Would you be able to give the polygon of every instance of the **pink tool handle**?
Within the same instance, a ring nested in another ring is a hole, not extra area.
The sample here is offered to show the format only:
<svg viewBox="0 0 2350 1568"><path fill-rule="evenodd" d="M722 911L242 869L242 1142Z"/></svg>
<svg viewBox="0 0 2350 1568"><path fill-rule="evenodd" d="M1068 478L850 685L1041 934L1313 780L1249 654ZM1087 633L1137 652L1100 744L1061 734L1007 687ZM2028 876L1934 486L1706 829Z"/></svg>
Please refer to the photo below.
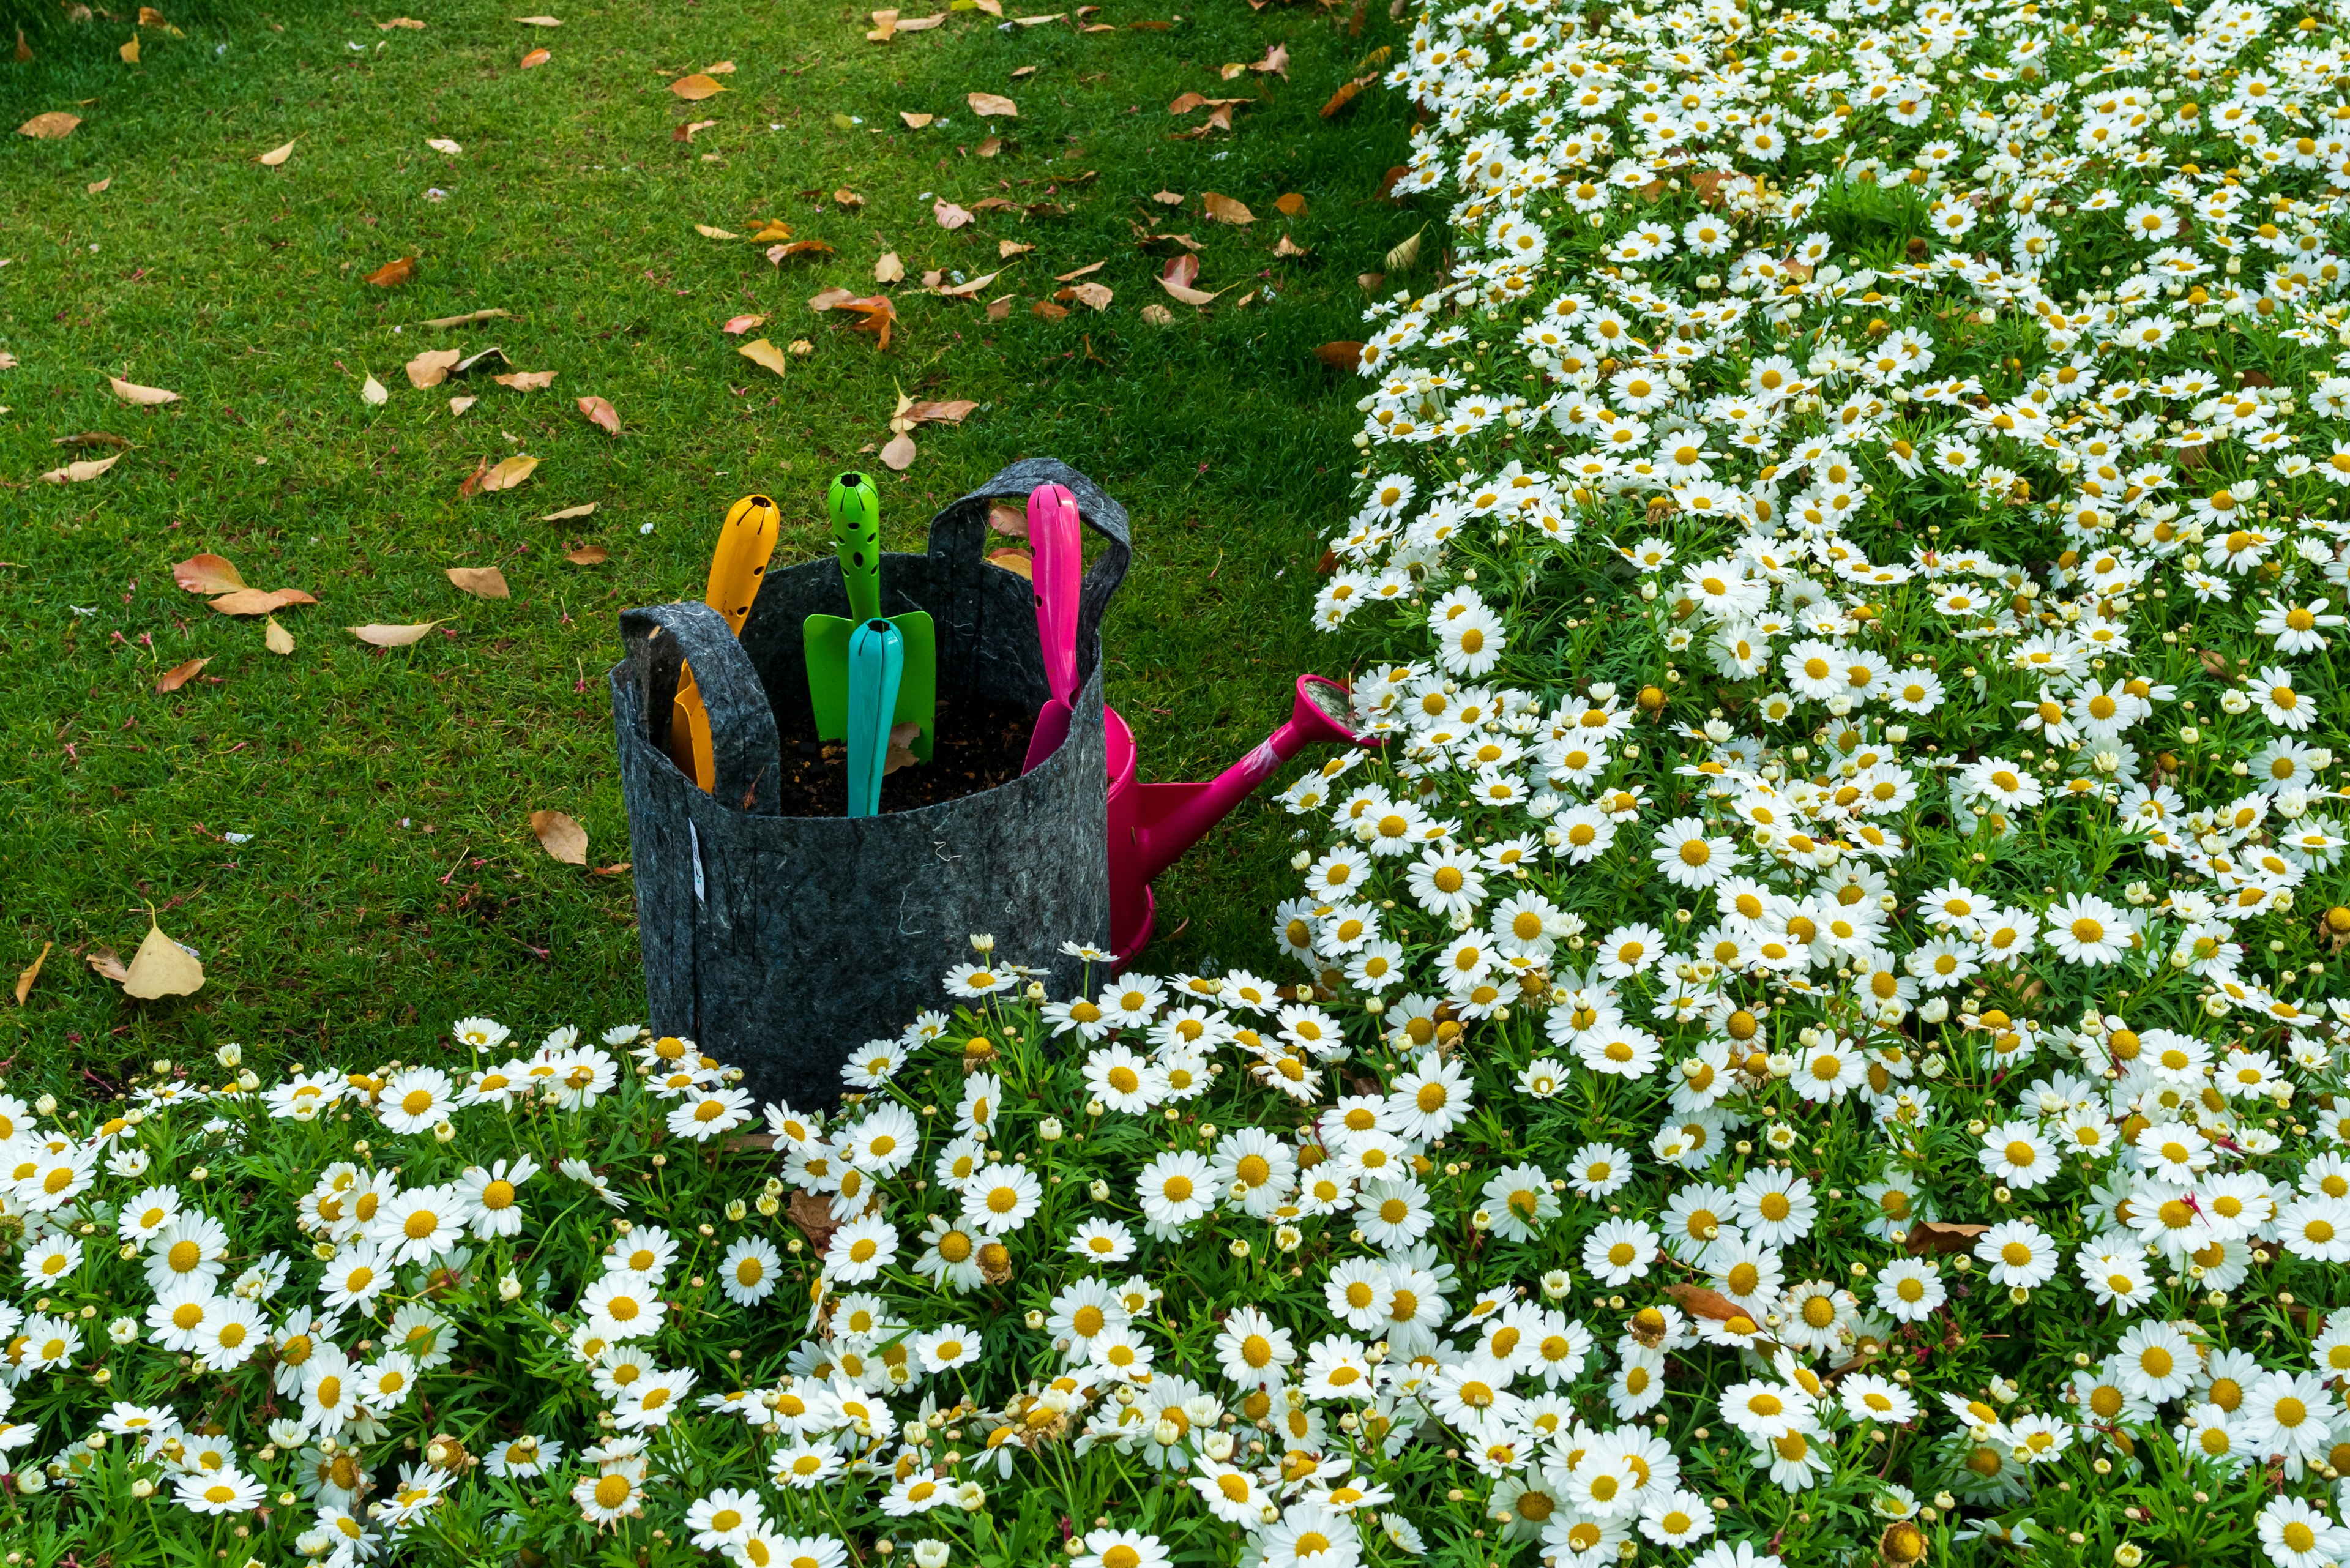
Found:
<svg viewBox="0 0 2350 1568"><path fill-rule="evenodd" d="M1057 483L1046 483L1031 493L1026 508L1039 634L1047 681L1054 697L1066 703L1075 700L1076 681L1076 640L1080 575L1083 564L1078 508L1071 491Z"/></svg>

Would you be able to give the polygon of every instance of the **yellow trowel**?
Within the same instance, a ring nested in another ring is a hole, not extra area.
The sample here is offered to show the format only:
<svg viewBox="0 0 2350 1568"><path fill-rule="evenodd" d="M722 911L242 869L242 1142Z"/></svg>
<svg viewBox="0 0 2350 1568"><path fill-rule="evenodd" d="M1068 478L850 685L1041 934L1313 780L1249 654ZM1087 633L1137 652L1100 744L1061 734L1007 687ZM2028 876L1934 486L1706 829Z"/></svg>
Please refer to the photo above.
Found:
<svg viewBox="0 0 2350 1568"><path fill-rule="evenodd" d="M780 510L767 495L754 494L739 499L729 510L712 556L704 602L723 618L730 631L739 635L761 585L780 531ZM709 717L688 666L681 670L674 701L669 740L669 755L673 763L706 793L713 789L714 767Z"/></svg>

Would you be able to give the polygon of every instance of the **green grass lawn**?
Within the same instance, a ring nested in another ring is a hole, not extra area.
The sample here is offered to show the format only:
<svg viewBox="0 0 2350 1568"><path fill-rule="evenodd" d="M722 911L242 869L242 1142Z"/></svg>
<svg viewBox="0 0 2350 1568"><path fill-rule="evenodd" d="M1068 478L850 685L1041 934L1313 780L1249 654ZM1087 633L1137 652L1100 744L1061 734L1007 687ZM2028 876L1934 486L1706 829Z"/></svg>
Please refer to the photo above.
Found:
<svg viewBox="0 0 2350 1568"><path fill-rule="evenodd" d="M882 479L889 546L916 549L932 510L1016 455L1056 454L1096 476L1133 512L1138 563L1107 627L1111 698L1139 731L1147 777L1205 776L1285 714L1290 675L1330 655L1305 628L1322 535L1344 511L1356 382L1315 362L1315 344L1360 335L1361 275L1426 219L1377 195L1406 149L1404 106L1375 90L1330 120L1317 110L1399 25L1317 6L1109 0L1086 21L1004 26L977 10L877 46L862 9L705 0L654 8L546 0L563 25L533 27L479 0L389 0L372 11L184 12L140 28L140 63L118 58L132 21L28 13L32 62L0 65L0 120L64 109L85 121L68 139L0 143L0 797L5 979L56 942L26 1006L0 1005L0 1066L47 1082L241 1041L266 1054L359 1061L426 1055L454 1016L486 1010L526 1029L636 1019L642 1011L630 883L549 860L526 823L543 806L581 821L596 867L629 858L605 686L620 607L699 596L717 523L736 494L766 489L785 504L785 562L825 549L821 493L836 469L872 464L898 395L980 403L963 427L924 426L911 469ZM1272 961L1265 912L1286 879L1287 819L1263 803L1241 812L1161 883L1159 966ZM210 973L194 997L135 1003L77 954L138 945L151 905ZM279 612L292 653L173 585L172 564L203 551L227 556L255 588L301 587L319 602ZM402 367L421 349L492 348L553 385L411 388ZM904 260L889 350L806 302L827 287L868 294L884 251ZM1153 227L1199 243L1199 288L1232 290L1205 313L1169 300L1153 281L1170 248L1137 244ZM1109 308L1034 315L1058 275L1099 261ZM770 265L761 245L702 237L697 223L750 235L766 219L834 248ZM518 490L459 496L475 466L525 452L541 465ZM1229 131L1175 140L1207 113L1169 114L1183 92L1243 99ZM441 621L413 648L363 647L346 626ZM758 336L812 346L779 377L735 353ZM974 300L920 293L921 275L998 272ZM468 598L444 569L498 566L513 597ZM723 95L686 103L670 81L723 60ZM160 408L118 400L109 376L182 394ZM39 483L48 469L120 454L86 483ZM1206 191L1246 202L1253 225L1208 222ZM622 424L612 437L577 410L578 397L608 399ZM1289 76L1221 73L1287 46ZM1017 120L976 119L970 92L1014 98ZM950 233L931 210L1014 202ZM436 332L425 320L494 307L511 318ZM196 658L210 661L177 692L158 694L159 675ZM383 289L369 275L411 255L414 281ZM609 551L600 566L564 559L585 543ZM720 327L744 313L769 319L738 338ZM403 4L426 27L382 31ZM54 444L91 431L128 446Z"/></svg>

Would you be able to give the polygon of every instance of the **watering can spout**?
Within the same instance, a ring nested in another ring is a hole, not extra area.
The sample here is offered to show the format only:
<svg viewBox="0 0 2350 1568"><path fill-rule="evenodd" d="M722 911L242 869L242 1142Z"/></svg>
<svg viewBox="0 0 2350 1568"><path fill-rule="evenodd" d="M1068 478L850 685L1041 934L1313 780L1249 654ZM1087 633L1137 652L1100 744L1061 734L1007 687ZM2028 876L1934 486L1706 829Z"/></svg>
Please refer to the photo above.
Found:
<svg viewBox="0 0 2350 1568"><path fill-rule="evenodd" d="M1152 880L1211 828L1308 744L1324 742L1378 744L1354 728L1348 690L1336 681L1310 674L1298 677L1291 718L1211 782L1137 784L1134 831L1137 869L1143 883Z"/></svg>

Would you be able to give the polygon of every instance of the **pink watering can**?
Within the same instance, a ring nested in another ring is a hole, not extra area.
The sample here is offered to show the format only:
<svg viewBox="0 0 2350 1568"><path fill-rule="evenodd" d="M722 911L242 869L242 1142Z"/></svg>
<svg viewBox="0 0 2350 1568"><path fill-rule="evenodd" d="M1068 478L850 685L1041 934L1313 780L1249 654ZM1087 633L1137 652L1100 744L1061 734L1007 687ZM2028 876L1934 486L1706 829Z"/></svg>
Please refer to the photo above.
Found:
<svg viewBox="0 0 2350 1568"><path fill-rule="evenodd" d="M1142 951L1152 933L1155 903L1149 884L1207 831L1306 746L1319 742L1379 745L1353 728L1347 688L1310 673L1297 678L1292 716L1238 762L1210 782L1139 783L1135 742L1128 725L1112 708L1104 707L1107 780L1108 847L1112 940L1117 963L1128 963ZM1076 647L1082 555L1077 504L1067 488L1049 483L1031 493L1026 509L1041 648L1053 696L1040 711L1024 767L1024 774L1049 757L1067 735L1077 686Z"/></svg>

